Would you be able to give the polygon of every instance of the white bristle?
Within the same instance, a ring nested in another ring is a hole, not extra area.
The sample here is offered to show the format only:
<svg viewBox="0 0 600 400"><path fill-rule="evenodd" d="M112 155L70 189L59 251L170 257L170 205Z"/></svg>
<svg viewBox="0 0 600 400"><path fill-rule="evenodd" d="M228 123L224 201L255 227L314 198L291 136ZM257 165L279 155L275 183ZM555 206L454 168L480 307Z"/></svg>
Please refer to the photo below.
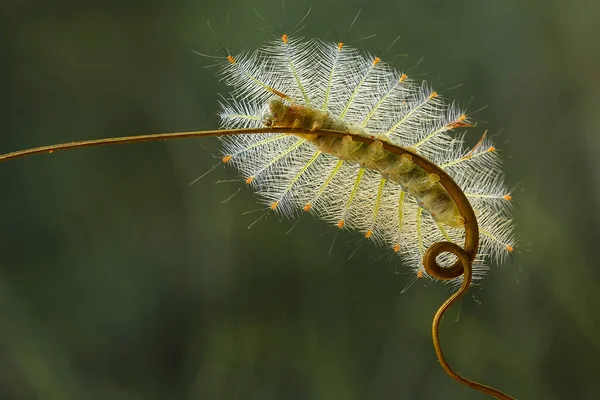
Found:
<svg viewBox="0 0 600 400"><path fill-rule="evenodd" d="M409 148L444 169L462 188L475 211L481 232L479 253L473 265L475 280L487 273L486 260L502 261L515 248L510 215L511 197L505 186L499 158L491 141L485 137L472 149L465 148L462 135L455 130L470 125L464 113L454 104L447 103L425 83L417 83L379 59L339 43L326 43L319 40L305 40L284 36L279 40L273 41L261 49L229 58L222 71L225 82L232 87L230 97L222 105L221 117L224 128L258 127L265 126L270 103L282 107L291 107L341 122L349 134L368 134L401 147ZM464 230L435 219L407 190L378 171L338 157L300 136L275 133L257 135L236 135L223 138L224 161L235 166L271 209L289 217L297 217L306 210L339 227L358 231L376 243L388 245L420 276L426 276L422 264L423 253L434 241L464 242ZM456 259L451 255L439 256L442 265L448 265Z"/></svg>

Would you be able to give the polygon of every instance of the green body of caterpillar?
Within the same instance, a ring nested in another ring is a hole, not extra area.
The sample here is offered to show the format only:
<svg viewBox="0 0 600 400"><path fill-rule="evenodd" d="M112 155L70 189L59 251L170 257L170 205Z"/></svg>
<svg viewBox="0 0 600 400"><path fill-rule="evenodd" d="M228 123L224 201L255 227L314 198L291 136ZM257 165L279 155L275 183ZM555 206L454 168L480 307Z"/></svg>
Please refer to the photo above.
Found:
<svg viewBox="0 0 600 400"><path fill-rule="evenodd" d="M430 213L436 222L445 224L452 227L460 228L464 227L464 221L456 205L448 193L439 182L439 176L434 173L429 173L413 163L411 155L407 153L402 155L395 154L383 149L382 139L376 141L369 145L359 141L353 140L353 135L364 136L372 136L363 128L346 122L339 118L332 117L326 112L310 107L295 104L285 105L281 99L272 99L263 114L263 123L274 128L281 127L316 130L321 129L348 132L348 135L341 137L319 134L296 134L312 143L321 151L335 156L346 161L357 163L362 167L379 172L383 178L400 185L404 191L417 200L418 204L425 210Z"/></svg>

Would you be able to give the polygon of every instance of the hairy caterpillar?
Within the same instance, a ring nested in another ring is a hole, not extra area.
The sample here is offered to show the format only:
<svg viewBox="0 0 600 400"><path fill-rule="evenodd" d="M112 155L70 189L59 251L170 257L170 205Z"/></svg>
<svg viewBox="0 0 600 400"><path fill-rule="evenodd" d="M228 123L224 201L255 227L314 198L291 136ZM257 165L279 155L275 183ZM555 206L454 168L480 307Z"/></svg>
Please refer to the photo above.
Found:
<svg viewBox="0 0 600 400"><path fill-rule="evenodd" d="M437 254L433 258L449 271L459 263L459 274L445 275L462 281L462 286L440 309L434 318L433 329L434 346L442 365L454 379L498 398L509 398L494 389L466 380L453 372L442 357L437 332L440 319L445 310L465 292L471 281L473 268L476 278L485 274L487 258L502 260L514 247L510 209L511 196L504 186L499 159L491 142L484 136L473 149L466 149L457 130L471 126L471 122L457 106L443 102L439 94L424 84L417 84L379 58L363 54L342 44L292 38L285 35L256 51L235 56L227 55L223 75L233 90L230 98L221 105L222 130L106 139L41 147L0 156L0 161L36 153L94 145L174 138L225 135L223 162L238 167L247 183L255 187L270 210L290 216L311 212L340 228L359 230L367 239L386 244L412 267L418 277L429 276L444 279L443 275L428 274L428 254ZM461 250L457 243L469 243L469 228L474 223L481 235L474 245ZM466 215L464 202L457 201L456 191L469 201ZM462 188L451 190L454 181ZM471 208L475 216L467 215Z"/></svg>
<svg viewBox="0 0 600 400"><path fill-rule="evenodd" d="M322 129L346 132L344 137L308 133L228 136L223 139L223 162L234 165L241 173L247 184L252 185L271 210L292 217L304 212L310 212L340 228L358 230L368 239L389 245L420 276L427 276L422 263L424 251L433 243L441 241L464 242L464 220L448 193L439 183L439 175L425 171L413 162L411 154L423 156L449 174L465 193L476 214L481 234L478 254L473 265L473 277L478 279L487 272L486 259L501 261L514 249L512 222L510 218L511 196L505 186L496 147L484 135L473 149L465 149L462 135L454 132L473 125L457 105L444 103L440 95L424 83L418 84L380 59L339 43L328 43L313 39L292 38L285 34L256 51L235 56L228 55L221 73L232 90L230 98L222 104L221 118L224 129L269 127L314 130ZM382 149L383 142L408 150L401 156ZM439 257L441 266L448 266L455 261L453 256L446 254ZM376 139L371 145L356 141L357 136Z"/></svg>

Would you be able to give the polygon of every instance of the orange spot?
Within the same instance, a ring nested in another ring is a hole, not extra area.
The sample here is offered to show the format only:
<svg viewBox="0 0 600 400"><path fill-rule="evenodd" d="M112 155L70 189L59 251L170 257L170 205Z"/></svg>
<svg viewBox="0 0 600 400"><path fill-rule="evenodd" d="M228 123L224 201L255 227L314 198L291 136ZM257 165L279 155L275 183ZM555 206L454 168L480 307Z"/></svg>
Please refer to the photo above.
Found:
<svg viewBox="0 0 600 400"><path fill-rule="evenodd" d="M226 155L228 156L224 156L222 160L223 163L226 163L230 161L232 157L231 155Z"/></svg>
<svg viewBox="0 0 600 400"><path fill-rule="evenodd" d="M508 245L507 244L507 248L508 252L511 252L512 253L514 249L512 246Z"/></svg>
<svg viewBox="0 0 600 400"><path fill-rule="evenodd" d="M399 253L400 248L400 244L396 244L393 249L393 251L397 253L398 251Z"/></svg>
<svg viewBox="0 0 600 400"><path fill-rule="evenodd" d="M371 231L373 230L370 230L366 232L365 237L365 238L369 238L371 237L373 232Z"/></svg>
<svg viewBox="0 0 600 400"><path fill-rule="evenodd" d="M342 219L335 225L339 228L342 229L344 225L344 220Z"/></svg>
<svg viewBox="0 0 600 400"><path fill-rule="evenodd" d="M278 203L280 202L276 201L275 202L271 204L270 208L271 210L275 210L278 205Z"/></svg>
<svg viewBox="0 0 600 400"><path fill-rule="evenodd" d="M490 146L487 151L489 152L493 152L497 149L493 146Z"/></svg>
<svg viewBox="0 0 600 400"><path fill-rule="evenodd" d="M344 44L342 43L344 42L339 42L337 48L338 46L338 50L339 52L342 48Z"/></svg>
<svg viewBox="0 0 600 400"><path fill-rule="evenodd" d="M228 61L233 64L236 64L236 62L234 58L232 57L234 56L228 55L227 58Z"/></svg>
<svg viewBox="0 0 600 400"><path fill-rule="evenodd" d="M512 198L513 197L509 194L507 194L503 196L504 199L508 201L510 201Z"/></svg>
<svg viewBox="0 0 600 400"><path fill-rule="evenodd" d="M303 208L303 209L305 212L309 211L312 205L310 203L306 204Z"/></svg>
<svg viewBox="0 0 600 400"><path fill-rule="evenodd" d="M379 57L376 57L373 62L373 66L375 66L381 61Z"/></svg>
<svg viewBox="0 0 600 400"><path fill-rule="evenodd" d="M51 154L55 151L53 150L49 150L48 153Z"/></svg>
<svg viewBox="0 0 600 400"><path fill-rule="evenodd" d="M247 178L245 182L247 184L249 184L253 182L254 178L254 176L251 176Z"/></svg>
<svg viewBox="0 0 600 400"><path fill-rule="evenodd" d="M282 38L283 41L286 45L288 42L288 36L287 34L283 34L281 38Z"/></svg>
<svg viewBox="0 0 600 400"><path fill-rule="evenodd" d="M406 74L402 74L399 80L401 82L402 82L407 79L407 75Z"/></svg>
<svg viewBox="0 0 600 400"><path fill-rule="evenodd" d="M417 278L422 278L423 276L423 271L424 270L420 269L419 270L417 273Z"/></svg>
<svg viewBox="0 0 600 400"><path fill-rule="evenodd" d="M438 93L437 95L437 91L436 93L435 91L431 93L429 97L429 99L433 99L433 98L437 97Z"/></svg>

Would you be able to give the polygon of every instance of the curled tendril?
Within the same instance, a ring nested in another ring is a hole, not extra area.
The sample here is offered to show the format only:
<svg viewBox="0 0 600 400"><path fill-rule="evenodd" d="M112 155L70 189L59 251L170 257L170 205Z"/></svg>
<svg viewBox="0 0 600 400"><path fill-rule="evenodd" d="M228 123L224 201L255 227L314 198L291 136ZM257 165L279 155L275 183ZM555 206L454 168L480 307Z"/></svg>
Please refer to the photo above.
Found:
<svg viewBox="0 0 600 400"><path fill-rule="evenodd" d="M439 339L439 328L440 322L445 312L468 291L472 278L472 264L477 253L479 238L478 224L473 210L464 193L446 172L428 160L409 150L389 143L383 142L384 149L399 155L410 154L414 163L428 172L437 174L440 178L440 183L447 191L453 199L465 221L465 243L463 248L454 243L448 242L438 242L431 245L424 254L423 261L424 268L429 275L439 279L446 280L453 279L463 275L463 281L461 287L442 304L434 316L432 324L432 335L435 352L445 372L456 381L466 386L502 400L509 400L514 399L498 390L463 377L454 371L446 361L442 351ZM241 134L282 133L299 133L331 135L340 137L347 136L348 132L343 132L324 130L309 130L289 128L245 128L243 129L218 130L166 133L119 137L63 143L33 148L0 155L0 162L40 153L50 153L61 150L106 145L198 137L235 135ZM441 267L435 258L443 253L450 253L457 257L456 263L449 267ZM375 137L353 136L353 139L369 144L375 141Z"/></svg>
<svg viewBox="0 0 600 400"><path fill-rule="evenodd" d="M470 254L456 244L449 242L437 242L429 247L424 257L424 266L428 274L440 279L453 279L446 277L451 276L448 272L450 269L440 268L436 261L436 257L442 253L446 252L455 255L463 268L463 281L459 290L454 293L443 303L434 316L432 326L432 331L433 343L436 354L443 368L448 375L458 382L464 385L502 400L509 400L514 399L496 389L474 381L465 378L454 371L449 365L444 357L439 339L439 327L443 314L458 300L465 294L468 289L471 282L472 274L472 260Z"/></svg>

